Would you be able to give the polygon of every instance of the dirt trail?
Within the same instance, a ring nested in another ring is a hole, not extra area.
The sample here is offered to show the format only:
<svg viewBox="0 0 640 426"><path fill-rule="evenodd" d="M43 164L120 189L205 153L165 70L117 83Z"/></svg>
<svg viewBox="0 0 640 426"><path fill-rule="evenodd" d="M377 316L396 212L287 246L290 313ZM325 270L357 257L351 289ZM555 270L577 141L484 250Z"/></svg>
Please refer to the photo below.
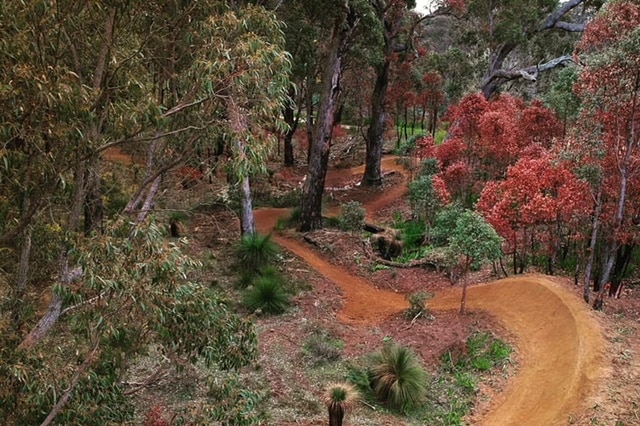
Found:
<svg viewBox="0 0 640 426"><path fill-rule="evenodd" d="M505 390L492 401L485 414L474 423L489 426L498 425L547 426L568 424L570 415L583 408L585 399L596 391L596 380L603 376L605 371L604 344L599 325L586 305L577 297L548 277L535 275L515 277L469 288L467 307L471 310L484 310L490 313L514 335L520 362L517 374L511 378ZM338 285L343 294L344 304L338 315L340 321L353 324L376 324L405 308L407 303L402 294L378 289L361 278L351 275L346 271L329 263L302 243L274 234L274 240L283 247L301 258L320 273ZM256 222L260 232L267 233L272 230L278 218L288 215L287 209L256 210ZM434 310L453 310L459 308L460 298L459 288L439 294L428 304ZM371 212L406 192L405 185L399 185L364 207ZM328 182L363 172L359 167L329 178ZM392 159L384 159L383 168L401 171Z"/></svg>

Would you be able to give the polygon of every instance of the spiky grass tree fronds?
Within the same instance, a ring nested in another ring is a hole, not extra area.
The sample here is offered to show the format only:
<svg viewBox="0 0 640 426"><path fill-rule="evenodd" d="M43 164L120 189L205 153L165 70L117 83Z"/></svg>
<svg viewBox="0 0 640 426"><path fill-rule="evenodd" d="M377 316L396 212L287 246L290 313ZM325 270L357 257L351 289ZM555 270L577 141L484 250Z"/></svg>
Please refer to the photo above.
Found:
<svg viewBox="0 0 640 426"><path fill-rule="evenodd" d="M391 408L406 412L416 407L426 394L427 377L415 354L408 348L400 346L394 343L387 343L380 352L372 355L372 386L377 399Z"/></svg>
<svg viewBox="0 0 640 426"><path fill-rule="evenodd" d="M253 286L246 290L243 297L244 304L252 311L268 314L279 314L284 312L289 307L290 303L289 295L284 288L281 277L262 276L255 280Z"/></svg>
<svg viewBox="0 0 640 426"><path fill-rule="evenodd" d="M271 239L271 234L264 236L257 233L252 233L243 236L237 245L235 250L237 258L238 267L245 271L249 271L257 274L260 269L266 266L275 259L278 252L278 247Z"/></svg>
<svg viewBox="0 0 640 426"><path fill-rule="evenodd" d="M327 407L329 416L329 426L342 426L344 416L347 410L352 408L356 403L360 401L360 395L356 388L350 384L346 383L335 383L329 385L326 390L324 397L324 402Z"/></svg>

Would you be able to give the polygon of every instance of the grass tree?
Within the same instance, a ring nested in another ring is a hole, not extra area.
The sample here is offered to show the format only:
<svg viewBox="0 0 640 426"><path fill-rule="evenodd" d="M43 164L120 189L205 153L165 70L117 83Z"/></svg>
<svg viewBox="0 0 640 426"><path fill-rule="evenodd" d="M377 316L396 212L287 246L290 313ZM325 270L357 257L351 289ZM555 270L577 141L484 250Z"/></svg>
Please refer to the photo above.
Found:
<svg viewBox="0 0 640 426"><path fill-rule="evenodd" d="M325 393L324 398L325 405L327 406L329 417L329 426L342 426L344 417L347 410L354 406L360 399L360 394L355 387L348 383L335 383L328 386Z"/></svg>
<svg viewBox="0 0 640 426"><path fill-rule="evenodd" d="M410 349L387 341L381 351L372 355L371 384L376 398L391 408L405 412L415 408L424 397L426 392L426 374L419 362L417 357Z"/></svg>
<svg viewBox="0 0 640 426"><path fill-rule="evenodd" d="M243 300L245 304L251 311L267 314L279 314L285 312L290 304L290 300L289 295L284 287L282 277L270 275L272 276L263 276L259 277L254 281L253 285L246 290L243 296Z"/></svg>
<svg viewBox="0 0 640 426"><path fill-rule="evenodd" d="M254 276L258 274L261 269L267 266L274 260L278 252L278 247L271 239L271 234L264 236L257 233L250 233L243 236L236 246L235 251L237 263L240 270Z"/></svg>

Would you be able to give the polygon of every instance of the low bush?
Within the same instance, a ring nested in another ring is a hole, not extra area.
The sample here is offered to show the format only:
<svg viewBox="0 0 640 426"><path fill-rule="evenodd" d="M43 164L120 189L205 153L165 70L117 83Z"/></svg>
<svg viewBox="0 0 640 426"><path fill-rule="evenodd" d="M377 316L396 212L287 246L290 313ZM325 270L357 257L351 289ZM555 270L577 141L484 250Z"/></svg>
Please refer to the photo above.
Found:
<svg viewBox="0 0 640 426"><path fill-rule="evenodd" d="M364 223L366 212L361 203L356 201L349 201L349 202L342 204L342 212L339 219L340 228L346 231L356 231L361 229Z"/></svg>
<svg viewBox="0 0 640 426"><path fill-rule="evenodd" d="M404 311L405 319L412 320L420 315L424 317L428 317L429 313L426 307L426 301L432 298L434 294L422 291L418 291L407 295L406 298L411 306Z"/></svg>
<svg viewBox="0 0 640 426"><path fill-rule="evenodd" d="M253 312L265 314L279 314L285 312L290 305L290 297L283 284L281 277L267 276L261 276L256 278L252 286L247 289L243 295L243 301L246 307Z"/></svg>

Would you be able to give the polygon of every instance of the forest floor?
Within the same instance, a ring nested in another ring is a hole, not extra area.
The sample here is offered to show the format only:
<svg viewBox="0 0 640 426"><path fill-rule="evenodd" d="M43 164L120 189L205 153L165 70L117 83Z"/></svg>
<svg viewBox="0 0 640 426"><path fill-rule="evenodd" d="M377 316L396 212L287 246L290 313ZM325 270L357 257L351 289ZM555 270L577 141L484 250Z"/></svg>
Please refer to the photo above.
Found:
<svg viewBox="0 0 640 426"><path fill-rule="evenodd" d="M429 371L435 371L444 351L463 345L469 335L478 330L487 330L514 346L511 366L499 373L485 377L475 407L464 421L473 425L640 425L640 345L640 293L634 286L628 286L620 299L606 299L603 312L592 311L580 298L580 288L567 278L545 276L537 273L500 279L486 270L470 273L466 315L459 316L460 288L451 285L447 277L431 268L384 268L363 249L363 235L330 228L302 235L291 230L273 231L278 219L289 215L288 209L256 209L257 224L262 233L273 232L273 238L282 248L280 267L300 291L294 299L294 309L280 317L256 317L259 334L260 355L257 365L269 395L270 425L319 425L327 421L321 395L328 381L339 381L345 370L314 364L302 348L312 335L324 335L341 342L341 360L359 359L379 349L387 338L410 347L418 354ZM332 169L326 179L327 211L335 214L341 203L352 200L360 201L367 208L367 221L389 225L393 216L407 214L406 187L407 176L391 157L384 161L385 178L383 187L375 189L358 187L363 167ZM231 276L233 272L231 248L238 237L237 221L227 209L194 214L183 232L191 239L193 252L201 256L204 251ZM362 405L349 414L345 425L418 425L409 420ZM431 318L409 322L403 312L408 306L406 296L417 291L427 291L436 295L428 304ZM279 187L284 191L299 188L303 175L303 169L275 170L266 186ZM223 287L225 278L217 278Z"/></svg>

